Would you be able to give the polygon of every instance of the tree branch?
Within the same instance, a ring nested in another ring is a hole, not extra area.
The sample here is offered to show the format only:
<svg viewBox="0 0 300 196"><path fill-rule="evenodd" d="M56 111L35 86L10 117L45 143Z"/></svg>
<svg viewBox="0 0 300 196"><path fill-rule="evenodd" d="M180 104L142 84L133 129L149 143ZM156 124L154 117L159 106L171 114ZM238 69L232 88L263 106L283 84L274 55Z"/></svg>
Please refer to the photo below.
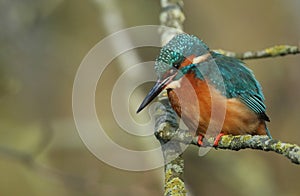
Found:
<svg viewBox="0 0 300 196"><path fill-rule="evenodd" d="M183 151L179 141L171 142L167 145L168 141L165 137L161 137L156 133L160 133L168 138L170 136L164 134L169 134L175 133L178 128L178 123L177 116L174 111L171 107L165 93L162 93L159 97L160 104L156 105L155 112L154 117L155 115L155 131L157 138L161 145L165 163L164 174L165 174L164 195L185 195L186 193L185 186L183 178L184 164L184 160L181 155Z"/></svg>
<svg viewBox="0 0 300 196"><path fill-rule="evenodd" d="M255 135L257 136L245 135L234 136L230 135L224 135L226 136L222 136L217 147L217 148L224 149L235 150L237 151L243 149L247 149L247 148L266 151L272 151L285 156L286 157L296 164L300 164L300 148L298 145L294 144L285 143L275 139L270 139L266 136L261 136ZM210 140L210 144L214 143Z"/></svg>
<svg viewBox="0 0 300 196"><path fill-rule="evenodd" d="M286 157L291 160L291 162L296 164L300 164L300 149L299 145L286 143L275 139L270 139L266 136L262 136L256 135L255 136L249 135L241 135L235 136L229 135L225 135L220 138L218 145L214 148L219 149L233 150L237 151L243 149L251 149L267 151L272 151L285 156ZM156 137L166 142L171 141L176 141L185 144L191 144L199 146L197 142L198 140L198 136L194 136L192 132L185 130L179 129L174 132L169 132L165 129L160 131L156 133ZM212 147L214 142L215 138L209 138L204 140L204 145L199 147Z"/></svg>
<svg viewBox="0 0 300 196"><path fill-rule="evenodd" d="M273 57L299 54L300 52L299 47L295 46L283 45L278 45L259 51L249 51L242 53L237 53L220 49L218 50L214 50L214 51L230 57L232 57L243 60L251 59L255 59Z"/></svg>
<svg viewBox="0 0 300 196"><path fill-rule="evenodd" d="M172 143L172 145L165 145L165 139L157 137L161 144L165 162L165 166L164 171L165 175L164 194L165 196L170 195L186 195L186 191L184 182L183 177L184 165L184 161L181 155L181 147L179 142ZM173 28L161 28L160 32L162 45L164 45L170 40L177 34L183 32L183 24L185 17L182 11L183 9L183 0L161 0L162 11L160 16L161 26L171 27ZM178 128L178 121L177 116L174 111L171 107L168 100L166 93L161 93L158 98L162 104L157 107L155 111L155 125L156 123L155 131L166 130L172 132L176 131ZM169 162L168 160L173 160Z"/></svg>
<svg viewBox="0 0 300 196"><path fill-rule="evenodd" d="M198 137L195 137L194 134L189 131L179 129L177 116L171 107L167 97L166 91L157 96L161 104L156 107L154 117L155 115L155 135L161 144L165 162L165 176L164 195L178 195L176 196L186 195L186 190L183 178L184 165L184 161L181 155L184 150L184 146L191 144L197 145ZM233 150L237 150L249 148L254 149L268 151L272 151L285 156L290 159L293 163L300 164L300 149L298 145L285 143L278 140L270 139L265 136L254 136L248 135L236 136L226 135L221 137L218 146L214 148ZM160 17L161 25L174 28L175 29L165 28L161 28L161 34L162 45L164 45L177 34L183 32L183 23L185 19L183 11L183 0L161 0L162 11ZM242 53L238 53L222 50L214 50L217 52L229 56L244 60L247 59L254 59L281 56L300 53L299 48L295 46L281 45L265 49L261 51L253 51ZM213 144L214 138L208 138L203 147L211 147ZM170 143L172 145L166 145Z"/></svg>

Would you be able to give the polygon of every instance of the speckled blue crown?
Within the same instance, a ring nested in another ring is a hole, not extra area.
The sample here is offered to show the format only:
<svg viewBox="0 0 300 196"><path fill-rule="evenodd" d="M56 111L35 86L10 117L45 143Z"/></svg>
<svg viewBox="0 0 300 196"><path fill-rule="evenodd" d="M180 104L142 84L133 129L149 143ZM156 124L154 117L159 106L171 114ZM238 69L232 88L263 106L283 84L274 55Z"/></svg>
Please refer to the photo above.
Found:
<svg viewBox="0 0 300 196"><path fill-rule="evenodd" d="M156 60L155 66L155 70L158 76L159 77L172 67L174 63L181 61L184 57L189 57L187 56L194 55L199 56L207 53L209 49L207 45L198 38L195 36L187 34L181 34L177 35L172 39L162 48L158 57Z"/></svg>

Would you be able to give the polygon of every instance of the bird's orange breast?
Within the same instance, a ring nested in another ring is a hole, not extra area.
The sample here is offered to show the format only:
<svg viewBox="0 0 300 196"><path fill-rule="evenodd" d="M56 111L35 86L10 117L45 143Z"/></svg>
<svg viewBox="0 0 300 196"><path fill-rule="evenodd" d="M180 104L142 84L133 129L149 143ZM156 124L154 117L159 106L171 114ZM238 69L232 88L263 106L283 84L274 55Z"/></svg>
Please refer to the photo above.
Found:
<svg viewBox="0 0 300 196"><path fill-rule="evenodd" d="M168 94L170 102L173 108L191 131L197 131L198 134L203 134L215 135L221 132L225 134L239 135L242 134L266 134L266 130L264 121L259 119L257 114L252 111L237 98L232 98L228 99L224 96L215 88L207 83L206 81L195 78L194 74L189 73L180 79L180 87L168 90ZM206 133L209 126L210 133Z"/></svg>

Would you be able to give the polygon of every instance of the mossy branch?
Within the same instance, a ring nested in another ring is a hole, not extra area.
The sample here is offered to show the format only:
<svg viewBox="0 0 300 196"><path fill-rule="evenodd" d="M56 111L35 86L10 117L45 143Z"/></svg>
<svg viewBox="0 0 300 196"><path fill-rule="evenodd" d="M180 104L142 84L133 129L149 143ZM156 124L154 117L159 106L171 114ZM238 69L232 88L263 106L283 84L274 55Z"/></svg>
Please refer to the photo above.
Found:
<svg viewBox="0 0 300 196"><path fill-rule="evenodd" d="M234 136L230 135L226 135L222 136L217 147L216 148L222 149L235 150L237 151L243 149L251 149L267 151L272 151L285 156L286 157L291 160L291 162L296 164L300 164L300 148L298 145L294 144L285 143L275 139L270 139L266 136L261 136L255 135L257 136L245 135ZM212 139L208 142L211 144L213 143L213 139Z"/></svg>
<svg viewBox="0 0 300 196"><path fill-rule="evenodd" d="M184 160L181 155L181 147L179 142L176 142L171 145L164 145L166 141L161 138L157 138L161 144L165 162L165 166L164 171L165 175L164 194L166 196L171 196L173 195L182 196L186 195L186 190L183 178L184 164ZM173 28L161 28L161 40L163 46L177 34L183 32L183 23L185 19L184 13L182 12L183 8L183 0L161 0L161 4L162 10L160 17L160 21L162 26L169 27ZM156 131L161 130L165 128L169 131L173 132L177 130L179 126L178 125L177 115L175 113L172 109L168 101L166 94L162 93L158 97L162 105L156 108L155 113ZM167 160L172 160L170 162Z"/></svg>
<svg viewBox="0 0 300 196"><path fill-rule="evenodd" d="M181 155L183 151L181 143L187 145L192 144L197 145L198 137L194 137L194 134L189 131L179 129L177 116L170 106L166 93L161 93L158 98L162 104L155 109L155 130L156 130L155 134L162 146L162 149L165 160L165 186L164 195L177 195L175 196L187 195L183 178L184 165L184 161ZM285 143L274 139L270 140L267 136L253 136L249 135L237 136L226 135L221 138L217 147L216 148L232 150L237 150L249 148L254 149L268 151L273 151L283 155L290 159L293 163L300 164L300 149L298 145ZM161 0L162 11L160 17L161 25L172 28L173 29L161 27L161 35L162 45L164 45L175 35L183 32L183 23L185 19L183 11L183 0ZM236 53L223 50L214 50L225 55L244 60L247 59L254 59L281 56L300 53L299 48L295 46L282 45L280 46L276 46L259 51L253 51L242 53ZM208 147L212 146L214 139L210 137L202 147ZM165 145L172 141L172 145Z"/></svg>
<svg viewBox="0 0 300 196"><path fill-rule="evenodd" d="M184 160L181 154L183 151L179 141L171 142L167 146L166 144L170 141L165 139L170 137L164 134L171 134L175 133L178 128L178 123L177 116L174 111L171 107L167 98L163 92L159 97L159 99L161 104L158 104L155 109L155 133L163 133L162 135L167 137L161 137L156 134L158 140L161 144L162 150L164 157L165 165L164 172L165 176L164 193L165 196L174 195L182 196L180 195L186 195L186 191L184 182L183 178L184 166Z"/></svg>
<svg viewBox="0 0 300 196"><path fill-rule="evenodd" d="M251 59L255 59L273 57L282 56L298 54L300 53L299 47L295 46L283 45L279 45L275 46L258 51L250 51L242 53L237 53L220 49L218 50L214 50L214 51L222 54L228 56L243 60Z"/></svg>
<svg viewBox="0 0 300 196"><path fill-rule="evenodd" d="M300 147L297 145L283 142L276 139L270 139L266 136L253 135L240 135L236 136L228 135L223 135L219 141L218 146L213 147L217 149L234 150L236 151L244 149L251 149L267 151L272 151L279 154L283 155L292 161L291 162L296 164L300 164ZM156 137L159 138L167 143L169 141L176 141L185 144L191 144L199 146L197 142L198 140L198 136L194 136L192 132L185 130L179 129L174 132L169 132L168 129L163 129L156 132ZM204 140L204 145L200 147L212 147L214 142L215 138L209 138Z"/></svg>

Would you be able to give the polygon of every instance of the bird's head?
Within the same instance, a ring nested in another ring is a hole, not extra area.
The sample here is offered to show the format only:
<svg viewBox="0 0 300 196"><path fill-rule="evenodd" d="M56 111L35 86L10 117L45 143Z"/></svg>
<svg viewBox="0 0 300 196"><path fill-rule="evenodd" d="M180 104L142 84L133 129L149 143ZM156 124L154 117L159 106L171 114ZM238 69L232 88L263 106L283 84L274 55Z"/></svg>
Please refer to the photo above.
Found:
<svg viewBox="0 0 300 196"><path fill-rule="evenodd" d="M206 54L208 54L209 49L207 45L195 36L187 34L179 34L172 39L162 48L158 57L155 63L155 70L158 76L156 83L152 88L141 104L137 111L137 113L139 112L149 104L162 90L167 89L173 88L176 86L176 82L193 68L196 64L200 62Z"/></svg>

